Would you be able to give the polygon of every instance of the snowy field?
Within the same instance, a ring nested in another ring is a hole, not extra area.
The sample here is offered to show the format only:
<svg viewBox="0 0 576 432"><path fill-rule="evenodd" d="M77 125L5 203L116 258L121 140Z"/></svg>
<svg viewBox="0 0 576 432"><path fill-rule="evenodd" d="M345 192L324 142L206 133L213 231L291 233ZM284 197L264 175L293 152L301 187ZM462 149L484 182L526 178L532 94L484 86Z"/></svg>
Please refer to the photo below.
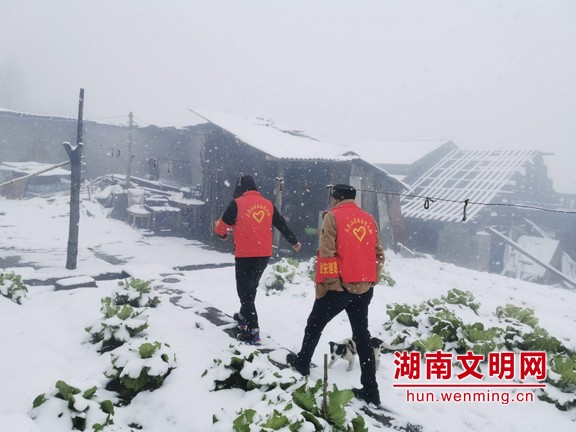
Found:
<svg viewBox="0 0 576 432"><path fill-rule="evenodd" d="M176 354L177 365L159 390L139 394L130 405L116 409L114 419L117 431L129 431L128 424L139 424L145 432L204 432L212 429L212 416L224 413L229 416L255 402L257 393L238 390L212 391L212 382L202 374L227 352L233 340L218 328L194 312L195 298L230 315L238 309L233 266L193 271L176 271L174 267L201 264L233 264L232 255L209 250L200 243L180 238L146 236L124 223L106 217L107 210L83 197L81 214L78 265L76 270L65 270L68 230L68 197L60 196L47 199L7 200L0 196L0 259L17 267L3 269L17 271L26 280L42 280L125 271L134 277L153 281L162 302L149 313L148 338L168 343ZM49 391L59 379L68 382L102 382L110 354L99 354L84 328L100 318L100 299L110 294L119 281L98 281L97 287L55 291L53 284L29 287L28 295L21 306L0 295L0 432L63 432L60 422L47 416L31 420L32 401L40 394ZM386 267L396 283L394 287L377 285L370 315L371 330L374 336L385 336L383 329L387 321L386 306L393 303L417 304L446 294L451 289L470 291L481 306L476 320L494 326L496 307L510 304L533 309L540 325L571 350L576 350L576 290L538 285L496 275L471 271L428 259L405 259L388 252ZM528 403L419 403L407 401L405 389L393 388L395 368L393 354L384 354L378 372L382 404L408 423L422 426L422 431L543 431L566 432L576 430L576 409L564 412L541 400ZM261 286L257 301L264 346L273 340L283 347L298 351L306 320L314 299L313 283L302 276L281 292L270 294ZM342 314L327 326L312 361L320 366L330 342L351 336L347 318ZM347 373L345 361L339 361L330 370L329 380L340 388L359 386L359 366ZM312 368L311 380L322 378L322 367ZM384 430L375 423L367 419L369 430ZM114 256L118 261L114 265L103 260L103 256Z"/></svg>

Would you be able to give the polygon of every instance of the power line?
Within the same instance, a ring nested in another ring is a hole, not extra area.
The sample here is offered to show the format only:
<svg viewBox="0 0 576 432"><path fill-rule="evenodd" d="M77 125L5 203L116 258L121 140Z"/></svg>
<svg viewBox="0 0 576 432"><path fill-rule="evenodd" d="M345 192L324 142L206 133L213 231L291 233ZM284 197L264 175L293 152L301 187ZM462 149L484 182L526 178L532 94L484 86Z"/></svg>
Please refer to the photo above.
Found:
<svg viewBox="0 0 576 432"><path fill-rule="evenodd" d="M422 199L424 208L428 211L433 203L438 202L447 202L463 205L463 222L467 220L467 208L471 205L485 206L518 208L542 211L554 213L572 214L576 214L576 211L570 210L555 209L533 205L508 203L498 203L471 201L470 199L458 200L419 195L408 193L401 193L381 190L357 188L356 190L362 192L370 192L384 195L397 196L401 198L409 198ZM304 181L303 190L308 190L309 186L319 186L327 189L331 189L333 185L315 182ZM278 179L260 175L256 175L257 179L267 180L271 182L279 181Z"/></svg>
<svg viewBox="0 0 576 432"><path fill-rule="evenodd" d="M124 119L130 117L127 115L122 115L124 116L119 116L101 117L93 117L86 120L88 120L92 121L96 120L100 120L119 119Z"/></svg>
<svg viewBox="0 0 576 432"><path fill-rule="evenodd" d="M532 205L523 204L505 203L479 202L468 199L462 200L457 200L412 194L396 193L388 191L384 191L369 189L356 189L365 192L373 192L379 194L391 195L409 198L418 198L424 200L423 207L428 210L430 208L430 204L437 201L455 203L464 205L465 210L468 205L492 206L520 208L568 214L576 214L576 211L558 209L554 209ZM328 188L331 185L327 185Z"/></svg>

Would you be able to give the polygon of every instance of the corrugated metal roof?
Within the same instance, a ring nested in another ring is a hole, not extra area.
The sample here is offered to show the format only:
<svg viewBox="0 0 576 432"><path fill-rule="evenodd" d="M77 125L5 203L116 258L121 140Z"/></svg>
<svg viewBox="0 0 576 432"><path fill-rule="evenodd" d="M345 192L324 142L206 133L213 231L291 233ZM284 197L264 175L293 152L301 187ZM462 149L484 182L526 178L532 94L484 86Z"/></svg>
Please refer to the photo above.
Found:
<svg viewBox="0 0 576 432"><path fill-rule="evenodd" d="M282 128L270 120L249 118L237 115L221 113L205 110L189 110L204 119L234 135L237 139L277 159L304 160L323 160L344 161L360 158L355 154L344 155L349 149L322 142L307 136L301 132Z"/></svg>
<svg viewBox="0 0 576 432"><path fill-rule="evenodd" d="M424 198L407 197L402 200L402 208L404 216L427 220L435 220L447 222L462 221L464 200L476 203L490 203L498 193L502 190L513 175L537 154L538 150L478 151L462 150L458 149L451 152L425 173L416 180L410 184L414 195L421 197L428 197L436 202L430 204L428 209L424 208ZM467 207L467 220L471 219L485 206L474 204Z"/></svg>

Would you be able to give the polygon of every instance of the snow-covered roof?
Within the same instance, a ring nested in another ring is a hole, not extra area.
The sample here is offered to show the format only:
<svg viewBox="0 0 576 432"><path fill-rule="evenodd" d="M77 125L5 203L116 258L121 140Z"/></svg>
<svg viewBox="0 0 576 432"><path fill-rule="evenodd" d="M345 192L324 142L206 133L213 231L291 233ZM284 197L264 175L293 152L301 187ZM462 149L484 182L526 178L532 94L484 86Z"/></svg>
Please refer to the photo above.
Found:
<svg viewBox="0 0 576 432"><path fill-rule="evenodd" d="M51 164L42 163L31 161L26 162L4 162L0 163L0 170L6 171L10 171L25 175L33 174L48 168L55 165ZM67 176L71 174L70 171L62 168L55 168L37 175L42 176Z"/></svg>
<svg viewBox="0 0 576 432"><path fill-rule="evenodd" d="M452 151L425 173L410 184L414 194L419 197L405 197L402 202L402 208L404 216L428 220L435 220L449 222L461 221L463 216L463 203L467 199L472 203L490 203L494 198L504 187L514 174L537 154L538 150L519 150L497 151L485 150L479 151L458 149ZM467 219L471 219L485 206L476 204L467 207ZM424 196L436 201L429 204L428 209L424 208Z"/></svg>
<svg viewBox="0 0 576 432"><path fill-rule="evenodd" d="M260 118L249 118L238 115L202 110L189 110L207 121L225 130L233 135L239 140L275 158L295 160L324 160L343 161L360 158L354 154L346 154L350 150L320 141L305 135L302 131L283 128L271 120L267 120Z"/></svg>
<svg viewBox="0 0 576 432"><path fill-rule="evenodd" d="M356 153L363 159L373 164L388 164L409 165L417 161L450 141L443 139L422 139L420 140L381 140L361 141L353 144L349 148Z"/></svg>
<svg viewBox="0 0 576 432"><path fill-rule="evenodd" d="M75 118L57 115L41 114L26 112L17 111L1 108L0 113L2 113L2 117L23 118L42 118L50 120L77 120Z"/></svg>

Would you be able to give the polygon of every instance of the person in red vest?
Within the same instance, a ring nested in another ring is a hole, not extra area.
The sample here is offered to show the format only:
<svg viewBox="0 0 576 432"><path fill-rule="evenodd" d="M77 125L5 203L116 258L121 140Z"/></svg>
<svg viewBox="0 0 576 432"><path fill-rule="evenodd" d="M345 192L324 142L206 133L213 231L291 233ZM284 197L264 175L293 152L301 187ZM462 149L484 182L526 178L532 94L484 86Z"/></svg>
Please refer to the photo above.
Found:
<svg viewBox="0 0 576 432"><path fill-rule="evenodd" d="M255 305L255 298L261 277L268 264L272 251L273 238L272 227L276 227L297 252L301 249L301 245L294 234L289 228L284 218L272 203L260 194L252 177L248 175L241 175L238 179L234 193L234 198L222 215L215 223L214 232L223 240L227 240L233 230L235 261L235 272L237 291L241 306L239 313L233 314L241 331L238 335L239 340L256 345L260 344L260 335L258 317Z"/></svg>
<svg viewBox="0 0 576 432"><path fill-rule="evenodd" d="M379 280L385 257L376 222L372 216L358 207L355 202L356 190L351 185L336 184L331 194L333 207L324 214L319 247L315 281L316 285L316 298L305 329L301 348L299 354L289 353L286 362L303 375L309 375L311 359L325 326L342 311L346 311L352 330L352 335L360 359L362 388L352 390L356 397L380 406L380 400L376 372L374 352L370 342L371 336L368 327L368 311L375 286Z"/></svg>

